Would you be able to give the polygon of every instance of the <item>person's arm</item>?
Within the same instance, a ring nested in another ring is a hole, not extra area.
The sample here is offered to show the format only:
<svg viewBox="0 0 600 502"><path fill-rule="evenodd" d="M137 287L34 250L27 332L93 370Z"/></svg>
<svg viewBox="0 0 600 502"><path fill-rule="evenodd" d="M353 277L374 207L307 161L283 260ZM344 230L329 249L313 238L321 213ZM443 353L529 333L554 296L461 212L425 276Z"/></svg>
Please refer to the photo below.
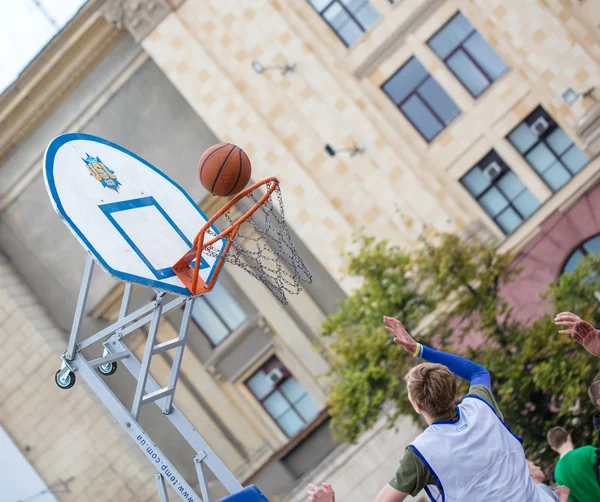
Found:
<svg viewBox="0 0 600 502"><path fill-rule="evenodd" d="M317 487L316 485L312 484L309 485L308 498L309 502L335 502L335 495L333 489L328 483L323 483L321 487ZM399 491L387 484L379 493L374 502L404 502L408 494Z"/></svg>
<svg viewBox="0 0 600 502"><path fill-rule="evenodd" d="M386 330L390 332L394 335L394 342L400 345L409 353L415 357L419 357L429 362L442 364L446 366L456 375L470 382L471 386L476 385L484 385L491 389L489 372L484 367L465 358L452 354L432 349L416 342L407 331L399 320L389 317L384 317L384 322L386 325Z"/></svg>

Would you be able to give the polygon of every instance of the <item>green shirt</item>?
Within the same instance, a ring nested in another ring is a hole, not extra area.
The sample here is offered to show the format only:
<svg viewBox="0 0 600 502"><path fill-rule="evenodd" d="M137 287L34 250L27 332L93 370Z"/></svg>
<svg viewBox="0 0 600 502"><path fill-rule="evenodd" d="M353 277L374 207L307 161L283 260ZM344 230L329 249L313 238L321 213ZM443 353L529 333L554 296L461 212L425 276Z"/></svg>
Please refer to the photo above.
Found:
<svg viewBox="0 0 600 502"><path fill-rule="evenodd" d="M555 469L555 477L557 485L566 485L570 490L569 502L596 502L600 501L600 485L596 477L594 468L596 456L596 448L593 446L585 446L570 451L560 458Z"/></svg>
<svg viewBox="0 0 600 502"><path fill-rule="evenodd" d="M431 484L436 486L440 489L433 475L411 448L406 448L395 476L389 483L393 488L401 492L415 496L426 486ZM472 385L468 394L478 396L493 407L499 417L503 419L502 415L490 389L484 385ZM451 420L458 416L455 412L452 416L446 417L440 417L439 420ZM596 500L600 501L600 498Z"/></svg>

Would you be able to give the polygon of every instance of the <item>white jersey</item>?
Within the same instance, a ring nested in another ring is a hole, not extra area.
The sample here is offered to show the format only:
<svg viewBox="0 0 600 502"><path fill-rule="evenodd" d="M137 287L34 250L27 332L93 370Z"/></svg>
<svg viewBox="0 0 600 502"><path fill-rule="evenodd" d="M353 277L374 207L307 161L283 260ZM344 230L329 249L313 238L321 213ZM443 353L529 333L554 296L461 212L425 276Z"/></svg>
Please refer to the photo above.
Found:
<svg viewBox="0 0 600 502"><path fill-rule="evenodd" d="M538 492L530 476L520 438L512 434L488 403L476 396L467 396L457 408L459 416L458 420L432 423L409 447L417 454L432 473L441 489L442 493L432 484L425 489L433 502L540 502Z"/></svg>

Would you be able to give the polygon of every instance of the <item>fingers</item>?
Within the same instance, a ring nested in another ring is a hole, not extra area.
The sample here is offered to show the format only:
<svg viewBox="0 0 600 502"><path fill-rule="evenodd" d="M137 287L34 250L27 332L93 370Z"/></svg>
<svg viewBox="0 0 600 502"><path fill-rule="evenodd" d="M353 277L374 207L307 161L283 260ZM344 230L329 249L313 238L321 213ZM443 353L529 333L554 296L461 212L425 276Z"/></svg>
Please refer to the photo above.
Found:
<svg viewBox="0 0 600 502"><path fill-rule="evenodd" d="M327 490L327 492L333 495L334 494L333 489L331 485L327 483L322 483L323 487Z"/></svg>
<svg viewBox="0 0 600 502"><path fill-rule="evenodd" d="M574 332L571 336L576 342L583 345L583 340L581 336L575 333Z"/></svg>
<svg viewBox="0 0 600 502"><path fill-rule="evenodd" d="M575 320L568 320L570 321L565 320L561 321L556 321L555 319L555 323L556 325L565 326L574 326L579 321Z"/></svg>
<svg viewBox="0 0 600 502"><path fill-rule="evenodd" d="M557 333L562 334L574 334L575 332L575 330L573 329L569 329L565 330L561 330Z"/></svg>

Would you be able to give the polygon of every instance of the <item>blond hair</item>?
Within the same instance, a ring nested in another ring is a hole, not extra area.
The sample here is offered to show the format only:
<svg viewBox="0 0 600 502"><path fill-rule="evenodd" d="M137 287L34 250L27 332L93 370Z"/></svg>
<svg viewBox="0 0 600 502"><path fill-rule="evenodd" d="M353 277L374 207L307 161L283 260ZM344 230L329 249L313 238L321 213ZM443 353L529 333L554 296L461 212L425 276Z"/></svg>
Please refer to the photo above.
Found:
<svg viewBox="0 0 600 502"><path fill-rule="evenodd" d="M423 363L411 369L405 377L410 398L416 404L428 415L432 418L436 419L451 415L455 412L454 401L457 389L457 380L453 373L444 365L432 363Z"/></svg>

